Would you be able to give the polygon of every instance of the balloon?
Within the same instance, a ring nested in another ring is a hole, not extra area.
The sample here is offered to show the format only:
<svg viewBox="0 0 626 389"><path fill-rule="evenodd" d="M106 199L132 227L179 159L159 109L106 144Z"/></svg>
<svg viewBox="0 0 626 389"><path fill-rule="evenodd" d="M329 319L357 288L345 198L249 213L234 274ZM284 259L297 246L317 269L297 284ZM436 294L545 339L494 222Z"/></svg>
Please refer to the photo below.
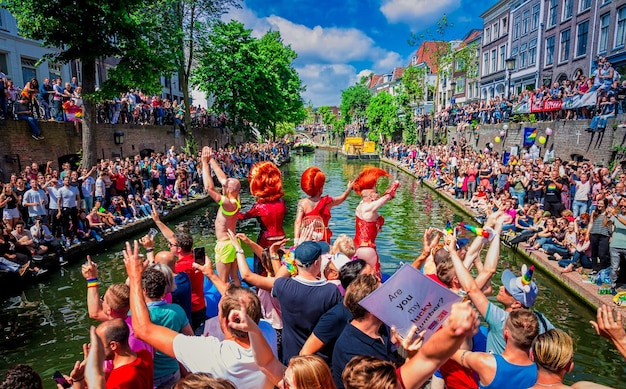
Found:
<svg viewBox="0 0 626 389"><path fill-rule="evenodd" d="M553 134L553 130L552 129L548 127L549 128L546 128L545 132L547 136L551 136Z"/></svg>
<svg viewBox="0 0 626 389"><path fill-rule="evenodd" d="M500 143L501 139L500 136L496 136L494 139L494 140L496 143Z"/></svg>
<svg viewBox="0 0 626 389"><path fill-rule="evenodd" d="M508 130L508 126L509 125L505 124L504 123L503 128L504 131Z"/></svg>
<svg viewBox="0 0 626 389"><path fill-rule="evenodd" d="M489 147L492 148L494 147L494 145L492 141L490 144L489 142Z"/></svg>
<svg viewBox="0 0 626 389"><path fill-rule="evenodd" d="M538 140L540 144L543 144L541 145L545 144L547 139L545 138L547 137L541 136L540 136Z"/></svg>
<svg viewBox="0 0 626 389"><path fill-rule="evenodd" d="M490 151L489 148L485 148L484 151L484 153L488 153Z"/></svg>
<svg viewBox="0 0 626 389"><path fill-rule="evenodd" d="M504 137L506 134L506 132L504 131L500 131L499 135L502 137Z"/></svg>
<svg viewBox="0 0 626 389"><path fill-rule="evenodd" d="M523 160L527 160L531 159L531 157L529 153L525 153L523 157L525 159Z"/></svg>

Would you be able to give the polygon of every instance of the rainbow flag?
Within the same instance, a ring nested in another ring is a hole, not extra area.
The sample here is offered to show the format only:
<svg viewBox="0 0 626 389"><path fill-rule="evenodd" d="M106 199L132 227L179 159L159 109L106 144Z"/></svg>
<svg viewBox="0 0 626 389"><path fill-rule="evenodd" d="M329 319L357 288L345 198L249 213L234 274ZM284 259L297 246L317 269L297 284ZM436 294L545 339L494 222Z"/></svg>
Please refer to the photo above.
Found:
<svg viewBox="0 0 626 389"><path fill-rule="evenodd" d="M524 130L524 136L523 147L529 147L533 145L534 144L537 137L538 130L535 128L525 127Z"/></svg>

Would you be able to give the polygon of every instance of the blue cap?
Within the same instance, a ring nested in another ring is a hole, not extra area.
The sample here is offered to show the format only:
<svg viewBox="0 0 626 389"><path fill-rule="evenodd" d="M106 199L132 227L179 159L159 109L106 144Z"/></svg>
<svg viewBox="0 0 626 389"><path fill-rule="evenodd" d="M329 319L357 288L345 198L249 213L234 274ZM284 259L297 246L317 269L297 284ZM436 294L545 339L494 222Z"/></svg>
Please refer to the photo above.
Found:
<svg viewBox="0 0 626 389"><path fill-rule="evenodd" d="M534 281L532 281L527 285L522 284L522 277L517 277L511 270L507 269L502 272L501 280L504 287L517 301L527 308L533 307L538 294L538 288Z"/></svg>
<svg viewBox="0 0 626 389"><path fill-rule="evenodd" d="M456 249L458 250L464 247L469 244L470 240L467 238L458 238L457 241L456 245Z"/></svg>
<svg viewBox="0 0 626 389"><path fill-rule="evenodd" d="M322 254L322 249L318 243L313 241L306 241L299 244L296 248L294 252L294 256L297 264L303 267L308 267L312 265Z"/></svg>

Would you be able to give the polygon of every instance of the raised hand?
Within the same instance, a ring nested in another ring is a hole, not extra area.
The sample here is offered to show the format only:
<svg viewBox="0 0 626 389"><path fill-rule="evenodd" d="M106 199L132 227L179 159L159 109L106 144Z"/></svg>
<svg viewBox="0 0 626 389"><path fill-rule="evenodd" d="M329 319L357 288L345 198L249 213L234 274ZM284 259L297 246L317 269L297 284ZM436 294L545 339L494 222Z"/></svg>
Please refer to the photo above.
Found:
<svg viewBox="0 0 626 389"><path fill-rule="evenodd" d="M122 253L123 253L125 267L130 281L141 282L141 278L143 271L144 267L143 262L139 256L139 243L135 240L132 249L129 242L125 243L125 248Z"/></svg>
<svg viewBox="0 0 626 389"><path fill-rule="evenodd" d="M93 262L92 261L89 255L88 254L86 263L81 266L81 270L82 276L86 279L88 279L97 278L98 273L97 270L97 264Z"/></svg>
<svg viewBox="0 0 626 389"><path fill-rule="evenodd" d="M450 327L456 336L468 336L473 335L478 328L479 323L476 311L471 306L469 300L468 302L456 303L452 305L451 312L446 322L446 326Z"/></svg>

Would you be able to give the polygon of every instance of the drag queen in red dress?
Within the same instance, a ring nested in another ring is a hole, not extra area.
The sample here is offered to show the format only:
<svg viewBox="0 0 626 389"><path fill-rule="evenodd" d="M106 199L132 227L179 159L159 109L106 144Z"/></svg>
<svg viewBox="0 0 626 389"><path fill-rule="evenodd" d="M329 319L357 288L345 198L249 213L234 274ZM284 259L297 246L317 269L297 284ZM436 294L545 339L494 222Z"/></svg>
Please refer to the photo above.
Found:
<svg viewBox="0 0 626 389"><path fill-rule="evenodd" d="M384 223L384 218L378 214L378 210L386 203L395 197L395 193L400 184L398 180L393 183L381 197L376 190L376 183L379 178L383 176L390 177L387 172L378 168L370 167L363 170L355 180L353 187L356 193L362 196L362 200L357 207L355 212L356 218L356 233L354 241L357 248L356 255L359 259L363 259L376 270L377 275L380 277L381 273L380 263L376 248L375 240Z"/></svg>
<svg viewBox="0 0 626 389"><path fill-rule="evenodd" d="M342 203L346 200L352 189L352 182L349 182L347 188L342 195L334 198L328 195L322 196L325 180L325 174L318 167L312 166L305 170L301 178L301 189L310 197L299 200L294 228L294 236L297 244L298 243L302 229L312 225L314 229L313 236L313 240L320 241L325 241L330 244L330 238L333 234L328 227L328 223L331 216L330 212L331 208Z"/></svg>
<svg viewBox="0 0 626 389"><path fill-rule="evenodd" d="M284 194L283 190L281 173L277 166L273 163L268 161L263 161L252 166L248 178L250 186L250 192L258 200L249 211L239 214L239 218L243 220L254 218L258 218L261 228L257 241L262 248L268 248L272 243L285 237L283 226L284 217L286 213L286 206L283 198Z"/></svg>

